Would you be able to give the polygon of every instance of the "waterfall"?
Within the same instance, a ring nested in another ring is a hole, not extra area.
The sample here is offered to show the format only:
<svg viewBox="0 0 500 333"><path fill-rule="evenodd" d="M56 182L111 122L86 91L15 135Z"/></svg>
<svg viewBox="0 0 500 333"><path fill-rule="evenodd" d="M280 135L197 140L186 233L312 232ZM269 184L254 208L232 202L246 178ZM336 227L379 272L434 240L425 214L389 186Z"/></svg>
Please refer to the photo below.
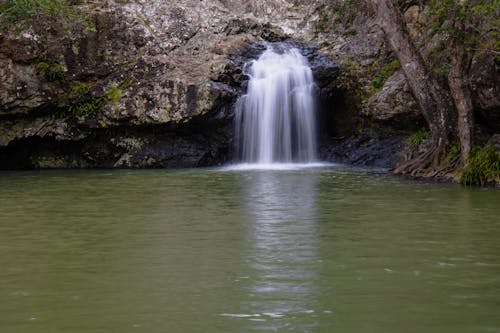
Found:
<svg viewBox="0 0 500 333"><path fill-rule="evenodd" d="M244 70L249 77L247 94L241 97L236 104L235 117L235 129L237 154L241 162L260 164L287 163L310 163L316 160L317 147L316 138L316 113L314 93L315 87L311 69L306 58L295 48L280 51L271 46L257 59L247 64Z"/></svg>

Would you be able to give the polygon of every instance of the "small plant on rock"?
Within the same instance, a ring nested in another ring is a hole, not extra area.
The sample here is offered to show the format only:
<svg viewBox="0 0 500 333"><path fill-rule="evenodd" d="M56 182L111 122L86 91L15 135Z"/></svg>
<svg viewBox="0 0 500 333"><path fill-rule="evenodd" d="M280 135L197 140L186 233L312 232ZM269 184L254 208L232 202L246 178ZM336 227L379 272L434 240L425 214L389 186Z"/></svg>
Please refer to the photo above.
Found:
<svg viewBox="0 0 500 333"><path fill-rule="evenodd" d="M422 144L424 140L428 139L430 136L430 132L426 130L421 130L417 132L416 132L411 135L409 139L409 143L411 147L416 149L417 148Z"/></svg>
<svg viewBox="0 0 500 333"><path fill-rule="evenodd" d="M64 68L61 64L57 62L52 60L47 60L49 61L45 61L39 62L36 66L36 67L39 73L44 76L47 81L52 82L58 82L63 80L64 78Z"/></svg>
<svg viewBox="0 0 500 333"><path fill-rule="evenodd" d="M90 95L91 91L91 84L87 83L77 82L70 86L67 92L67 97L71 100L81 100Z"/></svg>
<svg viewBox="0 0 500 333"><path fill-rule="evenodd" d="M373 88L377 89L377 90L382 88L389 77L393 75L400 67L400 64L398 60L394 60L389 63L383 66L379 72L374 76L371 83L372 83Z"/></svg>
<svg viewBox="0 0 500 333"><path fill-rule="evenodd" d="M121 99L122 95L122 89L121 89L118 87L111 87L108 91L107 95L110 101L114 102L118 102Z"/></svg>

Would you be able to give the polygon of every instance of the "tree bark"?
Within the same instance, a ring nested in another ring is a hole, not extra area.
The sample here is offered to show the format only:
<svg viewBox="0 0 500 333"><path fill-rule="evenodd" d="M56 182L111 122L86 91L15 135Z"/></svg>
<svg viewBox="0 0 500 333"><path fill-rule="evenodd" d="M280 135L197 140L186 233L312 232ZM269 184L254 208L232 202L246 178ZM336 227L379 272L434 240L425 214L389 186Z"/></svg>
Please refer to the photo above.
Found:
<svg viewBox="0 0 500 333"><path fill-rule="evenodd" d="M454 101L458 119L458 134L460 143L462 163L466 164L471 151L473 141L474 119L473 107L470 88L468 81L466 77L470 67L472 55L471 52L467 52L461 40L456 39L451 48L451 66L448 78L448 84ZM464 20L456 19L454 23L454 28L463 32L465 28Z"/></svg>
<svg viewBox="0 0 500 333"><path fill-rule="evenodd" d="M396 172L407 172L413 169L422 169L430 167L433 162L436 166L444 156L452 134L454 125L454 108L452 100L447 91L441 87L431 73L407 32L406 25L401 12L392 0L371 0L374 5L378 23L384 33L388 43L401 64L404 74L415 98L428 124L432 137L433 143L432 152L428 152L415 163L409 163L396 169Z"/></svg>

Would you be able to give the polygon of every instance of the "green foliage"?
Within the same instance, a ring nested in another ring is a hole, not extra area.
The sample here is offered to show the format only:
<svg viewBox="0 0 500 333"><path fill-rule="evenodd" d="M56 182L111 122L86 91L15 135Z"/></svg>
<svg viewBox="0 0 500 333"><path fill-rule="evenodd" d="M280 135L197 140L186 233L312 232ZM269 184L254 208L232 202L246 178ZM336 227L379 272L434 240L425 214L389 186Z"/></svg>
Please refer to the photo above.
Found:
<svg viewBox="0 0 500 333"><path fill-rule="evenodd" d="M434 74L436 79L441 82L447 82L449 73L451 68L451 60L447 59L441 62L433 62L430 69L431 69Z"/></svg>
<svg viewBox="0 0 500 333"><path fill-rule="evenodd" d="M130 87L132 83L132 77L128 76L117 86L114 86L109 89L107 93L108 99L113 102L117 102L121 99L123 94L123 90L124 90Z"/></svg>
<svg viewBox="0 0 500 333"><path fill-rule="evenodd" d="M39 73L44 76L47 81L52 82L58 82L63 80L64 78L64 70L63 66L59 63L55 61L51 60L47 60L49 61L45 61L39 62L36 66L36 67Z"/></svg>
<svg viewBox="0 0 500 333"><path fill-rule="evenodd" d="M421 130L419 131L414 133L410 136L409 141L410 146L414 148L418 148L422 143L425 140L429 138L430 138L430 132L426 130Z"/></svg>
<svg viewBox="0 0 500 333"><path fill-rule="evenodd" d="M113 86L108 89L105 95L101 96L91 96L91 84L78 82L70 86L70 87L66 94L69 100L69 105L65 111L60 114L61 117L71 117L92 115L96 113L109 102L118 102L122 97L123 93L121 87L130 85L132 80L127 78L118 86Z"/></svg>
<svg viewBox="0 0 500 333"><path fill-rule="evenodd" d="M72 100L81 100L90 95L91 89L91 85L88 83L76 82L70 86L68 91L67 93L67 97Z"/></svg>
<svg viewBox="0 0 500 333"><path fill-rule="evenodd" d="M487 146L482 148L474 147L471 152L470 156L468 160L468 165L460 177L460 182L465 185L484 185L491 182L500 183L500 155L493 146Z"/></svg>
<svg viewBox="0 0 500 333"><path fill-rule="evenodd" d="M466 48L469 51L478 46L479 43L493 33L498 32L500 4L500 0L471 0L467 1L445 0L430 0L428 8L428 15L427 15L429 26L436 31L444 34L452 40L461 42ZM464 24L460 25L449 24L450 20Z"/></svg>
<svg viewBox="0 0 500 333"><path fill-rule="evenodd" d="M73 5L78 4L78 1L64 0L5 0L0 2L0 29L5 29L16 25L22 28L24 24L41 15L49 16L63 23L83 22L86 31L96 30L89 18L82 11Z"/></svg>
<svg viewBox="0 0 500 333"><path fill-rule="evenodd" d="M341 73L336 80L335 85L340 88L346 93L346 97L352 105L357 105L358 108L361 103L369 98L369 92L365 91L365 90L361 82L365 80L366 73L363 67L359 63L352 59L348 58L342 58L342 69Z"/></svg>
<svg viewBox="0 0 500 333"><path fill-rule="evenodd" d="M433 72L434 76L439 82L443 84L448 81L448 75L451 68L451 62L449 52L449 43L445 40L443 40L426 56L425 61L429 69Z"/></svg>
<svg viewBox="0 0 500 333"><path fill-rule="evenodd" d="M36 16L41 14L55 16L60 16L65 15L66 8L68 5L66 0L7 0L0 5L0 10L1 14L0 19L0 26L5 27L15 23L28 21Z"/></svg>
<svg viewBox="0 0 500 333"><path fill-rule="evenodd" d="M121 89L118 87L111 87L108 92L107 95L110 101L115 102L119 101L121 99L122 95L122 89Z"/></svg>
<svg viewBox="0 0 500 333"><path fill-rule="evenodd" d="M448 76L451 66L452 51L458 48L462 48L466 52L489 52L494 55L496 59L500 58L497 51L498 35L500 28L500 22L499 18L500 8L500 0L469 0L465 1L449 0L427 0L426 25L432 31L440 35L441 42L431 53L427 55L425 61L434 74L436 79L442 84L448 83Z"/></svg>
<svg viewBox="0 0 500 333"><path fill-rule="evenodd" d="M428 2L428 13L435 19L437 24L434 28L437 29L441 29L441 25L452 15L458 15L462 16L465 15L464 11L460 9L461 5L457 4L455 0L432 0Z"/></svg>
<svg viewBox="0 0 500 333"><path fill-rule="evenodd" d="M394 60L389 63L383 66L379 72L373 77L371 82L374 89L381 89L385 83L387 79L391 76L400 68L400 64L398 60Z"/></svg>
<svg viewBox="0 0 500 333"><path fill-rule="evenodd" d="M100 97L94 97L89 100L83 102L70 105L67 111L63 116L79 116L90 115L94 114L102 108L106 103L107 105L108 100L107 96L102 96Z"/></svg>

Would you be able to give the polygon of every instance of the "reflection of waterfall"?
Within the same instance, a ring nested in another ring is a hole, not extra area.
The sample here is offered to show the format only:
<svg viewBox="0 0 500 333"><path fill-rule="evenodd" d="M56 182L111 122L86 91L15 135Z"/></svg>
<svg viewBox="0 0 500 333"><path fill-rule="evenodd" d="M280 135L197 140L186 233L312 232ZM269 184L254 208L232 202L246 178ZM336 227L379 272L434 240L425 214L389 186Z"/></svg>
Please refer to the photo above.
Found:
<svg viewBox="0 0 500 333"><path fill-rule="evenodd" d="M284 163L297 162L311 162L316 160L316 128L314 94L314 83L312 73L306 58L302 56L298 50L294 48L279 53L271 47L263 53L261 57L250 64L248 73L250 77L247 95L243 96L237 103L235 119L235 126L238 155L242 162L265 164L280 162Z"/></svg>
<svg viewBox="0 0 500 333"><path fill-rule="evenodd" d="M247 312L260 313L265 327L276 329L282 328L297 316L310 316L314 313L316 294L316 284L319 261L317 250L316 219L316 175L309 173L268 172L255 174L248 180L247 207L249 216L254 219L248 226L248 237L250 244L247 261L254 274L250 292L252 296ZM308 328L314 324L303 317L298 325Z"/></svg>

